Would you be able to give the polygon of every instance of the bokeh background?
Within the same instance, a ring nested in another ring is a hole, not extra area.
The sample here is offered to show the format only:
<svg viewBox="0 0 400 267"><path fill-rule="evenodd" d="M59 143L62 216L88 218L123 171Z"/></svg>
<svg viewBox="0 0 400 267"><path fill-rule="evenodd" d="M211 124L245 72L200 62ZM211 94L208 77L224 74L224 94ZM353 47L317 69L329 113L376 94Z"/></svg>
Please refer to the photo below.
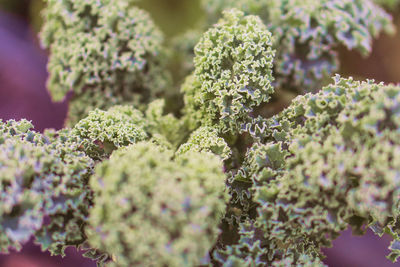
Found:
<svg viewBox="0 0 400 267"><path fill-rule="evenodd" d="M40 30L41 20L41 11L44 5L42 0L0 0L0 120L25 118L32 120L37 130L41 131L46 128L62 128L66 114L68 98L60 103L52 103L46 89L47 70L46 72L47 52L41 49L37 35ZM358 54L339 47L341 64L340 74L344 76L352 76L358 79L373 79L387 83L400 83L400 10L392 11L395 23L399 29L395 36L382 35L373 45L373 52L367 59ZM380 238L368 230L366 235L362 237L352 236L351 231L347 230L335 241L333 248L323 250L326 256L325 262L332 267L358 266L363 267L381 267L400 266L400 263L392 263L384 257L389 253L387 248L390 242L390 237L386 236ZM202 18L198 0L145 0L141 5L150 12L156 22L169 38L173 37L189 28ZM94 263L87 259L83 258L79 252L72 248L67 249L65 258L57 257L52 257L47 253L41 252L39 247L30 242L19 252L13 252L9 255L0 255L0 267L95 267Z"/></svg>

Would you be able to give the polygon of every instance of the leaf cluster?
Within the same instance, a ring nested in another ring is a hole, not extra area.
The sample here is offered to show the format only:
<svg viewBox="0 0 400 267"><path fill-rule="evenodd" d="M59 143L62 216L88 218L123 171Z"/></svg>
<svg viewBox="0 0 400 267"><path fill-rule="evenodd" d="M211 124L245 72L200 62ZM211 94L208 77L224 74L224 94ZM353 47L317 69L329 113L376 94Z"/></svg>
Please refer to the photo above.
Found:
<svg viewBox="0 0 400 267"><path fill-rule="evenodd" d="M42 43L50 51L48 88L54 100L61 100L72 91L67 128L39 133L32 130L32 124L25 120L0 122L0 252L17 249L31 238L54 255L63 255L65 247L72 246L86 250L86 255L103 266L324 266L321 248L329 247L340 232L350 226L356 234L362 234L368 226L379 235L387 233L393 237L389 258L394 261L400 256L399 196L400 190L400 87L367 80L363 82L335 75L331 84L326 82L338 68L337 48L341 46L368 55L374 38L380 33L394 31L390 16L380 5L394 6L396 1L348 0L274 0L266 1L244 0L202 0L206 19L195 28L166 42L148 13L138 7L136 1L84 0L47 0L41 37ZM170 50L183 49L177 58ZM171 83L170 72L175 66L174 79ZM181 88L179 96L175 97L177 87Z"/></svg>

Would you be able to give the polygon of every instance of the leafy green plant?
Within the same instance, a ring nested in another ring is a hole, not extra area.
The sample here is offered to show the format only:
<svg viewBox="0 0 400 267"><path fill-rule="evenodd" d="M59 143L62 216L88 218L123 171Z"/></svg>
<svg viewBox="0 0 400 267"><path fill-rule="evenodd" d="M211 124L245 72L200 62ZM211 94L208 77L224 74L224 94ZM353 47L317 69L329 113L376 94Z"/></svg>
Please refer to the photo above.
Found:
<svg viewBox="0 0 400 267"><path fill-rule="evenodd" d="M54 100L61 100L71 93L66 129L35 132L31 123L25 120L0 122L0 251L6 253L11 248L18 249L31 238L54 255L63 255L66 247L75 246L102 266L324 266L321 248L329 247L342 230L351 227L356 234L362 234L367 226L379 235L387 233L393 237L389 259L395 261L400 256L399 199L400 195L400 87L367 80L363 82L333 74L339 69L338 47L353 50L366 56L371 52L372 42L381 32L393 33L392 17L382 8L395 8L397 1L347 0L322 1L310 0L202 0L203 16L193 28L166 38L137 0L46 0L41 40L50 53L48 88Z"/></svg>

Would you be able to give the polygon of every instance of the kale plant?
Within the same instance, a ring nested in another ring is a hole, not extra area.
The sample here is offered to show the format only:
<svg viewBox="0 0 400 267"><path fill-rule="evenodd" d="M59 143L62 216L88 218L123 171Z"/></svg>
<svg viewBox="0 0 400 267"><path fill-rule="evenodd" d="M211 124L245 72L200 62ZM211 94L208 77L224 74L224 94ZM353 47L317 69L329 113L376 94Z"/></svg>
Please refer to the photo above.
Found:
<svg viewBox="0 0 400 267"><path fill-rule="evenodd" d="M166 36L143 6L143 1L125 0L46 0L40 37L43 45L49 52L48 90L55 102L69 97L69 111L64 130L35 132L30 121L0 121L0 252L7 253L11 249L20 249L30 238L53 255L64 255L65 248L72 246L82 250L100 266L324 266L322 248L327 247L349 226L355 234L363 234L368 226L378 235L390 234L393 239L388 258L395 262L400 254L400 87L367 80L360 81L335 74L339 69L338 48L352 50L365 56L371 53L373 40L381 33L391 33L395 30L388 10L396 8L397 0L201 0L203 18L191 28L174 36Z"/></svg>

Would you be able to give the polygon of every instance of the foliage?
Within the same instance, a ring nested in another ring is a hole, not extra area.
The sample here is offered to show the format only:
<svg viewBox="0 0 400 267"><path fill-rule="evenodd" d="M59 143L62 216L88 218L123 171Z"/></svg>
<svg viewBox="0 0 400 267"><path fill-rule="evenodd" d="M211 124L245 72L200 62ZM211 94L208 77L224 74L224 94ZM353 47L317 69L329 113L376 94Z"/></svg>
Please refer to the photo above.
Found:
<svg viewBox="0 0 400 267"><path fill-rule="evenodd" d="M394 32L390 20L390 16L382 9L369 0L309 0L305 1L299 0L274 0L268 1L246 0L203 0L203 5L209 18L209 23L213 23L220 15L223 10L229 7L235 7L241 9L247 14L254 14L259 16L268 27L274 37L274 43L273 47L276 51L276 59L274 65L275 83L277 87L298 92L313 92L318 91L325 79L338 70L338 56L334 49L341 45L350 50L354 49L365 55L371 52L372 39L378 35L382 30L386 32Z"/></svg>
<svg viewBox="0 0 400 267"><path fill-rule="evenodd" d="M92 109L96 107L106 109L115 104L131 103L138 105L156 96L164 90L168 80L168 75L165 70L165 50L162 46L163 40L163 34L154 24L147 13L135 7L129 7L129 0L116 1L104 0L92 0L88 1L72 0L65 1L47 0L47 7L44 13L45 22L41 34L41 39L44 47L49 48L51 54L48 66L50 74L48 82L48 88L54 100L58 101L63 99L69 91L73 90L74 94L73 101L75 109L70 117L69 125L72 125L87 114L88 103Z"/></svg>
<svg viewBox="0 0 400 267"><path fill-rule="evenodd" d="M222 159L226 159L230 158L231 154L231 150L223 138L219 137L216 129L211 127L201 127L194 131L191 135L186 143L182 144L176 152L178 155L183 154L189 151L195 151L200 152L204 151L213 153L220 156Z"/></svg>
<svg viewBox="0 0 400 267"><path fill-rule="evenodd" d="M29 122L25 120L17 122L12 120L4 123L0 121L0 193L0 244L1 252L7 252L9 248L20 249L22 244L35 235L35 241L53 254L64 254L64 248L69 245L78 245L84 242L85 238L82 227L87 218L92 196L87 182L92 171L93 161L82 152L77 151L77 145L66 131L56 132L49 132L42 134L29 130L34 126ZM49 222L46 222L45 218L49 218Z"/></svg>
<svg viewBox="0 0 400 267"><path fill-rule="evenodd" d="M400 88L391 85L375 84L371 81L361 82L335 77L335 83L322 89L319 93L300 96L284 111L267 121L266 132L259 134L262 143L255 143L249 151L245 163L234 179L247 179L252 185L253 200L257 206L258 217L242 225L241 238L238 244L228 248L222 255L230 255L228 261L244 260L250 255L242 252L252 248L252 259L261 264L271 264L276 260L281 261L283 256L298 260L305 254L312 258L320 254L319 250L321 246L330 246L332 240L350 225L355 233L363 233L361 227L366 224L373 224L378 230L386 227L396 239L397 228L394 223L398 215L399 202L398 153L400 147L398 141ZM394 251L393 258L398 252ZM238 259L230 254L237 255Z"/></svg>
<svg viewBox="0 0 400 267"><path fill-rule="evenodd" d="M90 229L89 240L92 245L103 249L112 255L116 262L109 266L193 266L207 261L209 250L215 241L220 218L224 211L225 197L223 193L224 183L224 176L220 160L214 155L210 153L189 152L173 160L172 150L166 150L146 141L125 148L114 153L110 159L97 166L95 175L91 181L91 185L95 193L95 203L90 215Z"/></svg>
<svg viewBox="0 0 400 267"><path fill-rule="evenodd" d="M103 111L98 109L91 111L87 117L79 121L72 130L72 134L78 138L79 146L89 156L94 159L100 159L103 157L109 156L116 148L148 139L148 135L145 130L146 122L142 113L130 106L114 106L107 111Z"/></svg>
<svg viewBox="0 0 400 267"><path fill-rule="evenodd" d="M87 250L85 255L95 260L99 266L324 266L321 248L329 247L340 232L350 226L356 234L362 234L367 226L379 235L390 234L392 238L390 259L394 261L400 256L399 198L400 194L400 87L367 80L362 82L336 75L332 84L326 82L338 68L337 49L341 46L368 56L374 38L380 33L393 31L391 17L379 4L391 9L397 1L347 0L274 0L266 1L244 0L202 0L205 19L182 35L164 37L149 15L138 7L151 5L131 0L46 0L41 41L50 52L48 89L54 100L61 100L71 92L67 128L39 133L32 130L32 124L25 120L0 122L0 252L7 253L10 248L19 248L31 238L54 255L63 255L65 248L71 246ZM176 97L177 87L182 89Z"/></svg>
<svg viewBox="0 0 400 267"><path fill-rule="evenodd" d="M224 17L212 28L205 33L195 48L195 56L194 61L195 69L192 83L183 90L188 96L186 100L188 116L200 112L197 116L200 120L202 125L218 127L222 133L237 133L240 129L242 123L249 121L249 113L260 104L268 101L273 91L271 84L272 79L272 64L274 53L271 47L272 43L271 35L259 18L255 16L245 16L240 10L230 10L224 13Z"/></svg>

